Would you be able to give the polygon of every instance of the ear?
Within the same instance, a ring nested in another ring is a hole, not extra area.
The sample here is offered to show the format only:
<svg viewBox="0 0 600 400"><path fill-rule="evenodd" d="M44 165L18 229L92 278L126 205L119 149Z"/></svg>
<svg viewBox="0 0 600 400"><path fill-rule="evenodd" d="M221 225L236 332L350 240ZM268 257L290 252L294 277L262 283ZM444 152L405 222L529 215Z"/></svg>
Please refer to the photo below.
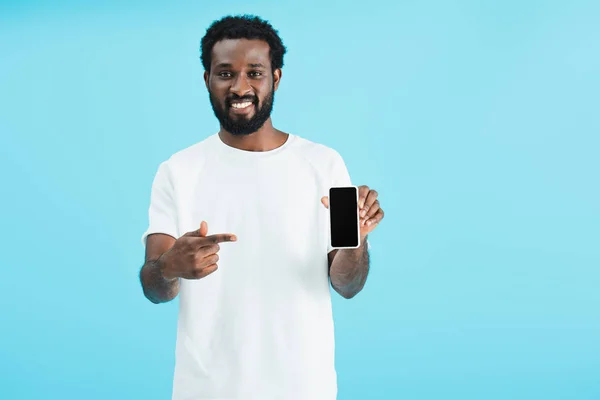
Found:
<svg viewBox="0 0 600 400"><path fill-rule="evenodd" d="M280 68L276 68L273 74L274 84L274 89L275 91L278 89L279 83L282 75L282 71Z"/></svg>
<svg viewBox="0 0 600 400"><path fill-rule="evenodd" d="M204 79L207 90L209 87L209 75L208 71L205 71L204 74Z"/></svg>

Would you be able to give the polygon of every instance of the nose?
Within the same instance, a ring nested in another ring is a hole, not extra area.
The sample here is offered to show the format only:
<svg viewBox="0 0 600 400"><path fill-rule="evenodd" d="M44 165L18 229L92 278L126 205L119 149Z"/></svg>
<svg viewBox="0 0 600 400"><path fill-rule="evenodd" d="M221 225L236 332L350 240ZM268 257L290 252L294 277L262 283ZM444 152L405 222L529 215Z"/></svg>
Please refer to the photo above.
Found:
<svg viewBox="0 0 600 400"><path fill-rule="evenodd" d="M234 80L230 88L230 92L231 92L241 97L252 93L252 89L248 81L248 78L243 74L239 74Z"/></svg>

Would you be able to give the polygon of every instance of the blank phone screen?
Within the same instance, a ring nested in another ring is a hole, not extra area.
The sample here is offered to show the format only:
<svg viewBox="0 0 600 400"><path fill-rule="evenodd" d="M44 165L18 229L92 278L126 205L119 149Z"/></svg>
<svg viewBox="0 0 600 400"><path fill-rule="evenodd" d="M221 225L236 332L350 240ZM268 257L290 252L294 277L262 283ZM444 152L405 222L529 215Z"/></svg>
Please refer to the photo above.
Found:
<svg viewBox="0 0 600 400"><path fill-rule="evenodd" d="M357 193L357 189L353 187L345 187L341 188L330 188L329 195L330 220L331 240L332 247L356 247L359 243L359 238Z"/></svg>

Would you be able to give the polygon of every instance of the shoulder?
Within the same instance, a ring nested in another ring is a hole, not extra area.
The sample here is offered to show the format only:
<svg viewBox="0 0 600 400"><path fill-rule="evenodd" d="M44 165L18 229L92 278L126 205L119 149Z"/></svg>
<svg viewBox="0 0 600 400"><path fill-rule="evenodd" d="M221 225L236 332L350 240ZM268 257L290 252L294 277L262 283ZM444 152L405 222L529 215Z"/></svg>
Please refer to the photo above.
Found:
<svg viewBox="0 0 600 400"><path fill-rule="evenodd" d="M298 147L305 158L324 182L328 182L328 185L339 186L346 186L351 184L351 180L347 166L341 154L335 149L331 147L304 139L298 140Z"/></svg>
<svg viewBox="0 0 600 400"><path fill-rule="evenodd" d="M164 167L173 173L183 170L189 170L195 167L198 167L202 165L210 154L214 153L216 134L212 134L199 142L195 143L176 152L163 162Z"/></svg>
<svg viewBox="0 0 600 400"><path fill-rule="evenodd" d="M294 149L297 153L299 155L314 163L324 167L333 165L343 161L341 154L333 148L304 138L296 135Z"/></svg>

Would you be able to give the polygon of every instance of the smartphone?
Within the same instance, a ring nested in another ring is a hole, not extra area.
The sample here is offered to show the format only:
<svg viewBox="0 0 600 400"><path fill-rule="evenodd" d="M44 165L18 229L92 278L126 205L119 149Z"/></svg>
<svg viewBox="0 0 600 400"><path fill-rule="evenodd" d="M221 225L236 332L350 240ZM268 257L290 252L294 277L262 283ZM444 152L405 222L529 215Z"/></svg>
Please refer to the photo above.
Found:
<svg viewBox="0 0 600 400"><path fill-rule="evenodd" d="M360 233L358 201L358 188L355 186L346 186L342 187L330 187L329 192L330 237L330 244L332 248L342 249L345 248L358 248L360 245Z"/></svg>

